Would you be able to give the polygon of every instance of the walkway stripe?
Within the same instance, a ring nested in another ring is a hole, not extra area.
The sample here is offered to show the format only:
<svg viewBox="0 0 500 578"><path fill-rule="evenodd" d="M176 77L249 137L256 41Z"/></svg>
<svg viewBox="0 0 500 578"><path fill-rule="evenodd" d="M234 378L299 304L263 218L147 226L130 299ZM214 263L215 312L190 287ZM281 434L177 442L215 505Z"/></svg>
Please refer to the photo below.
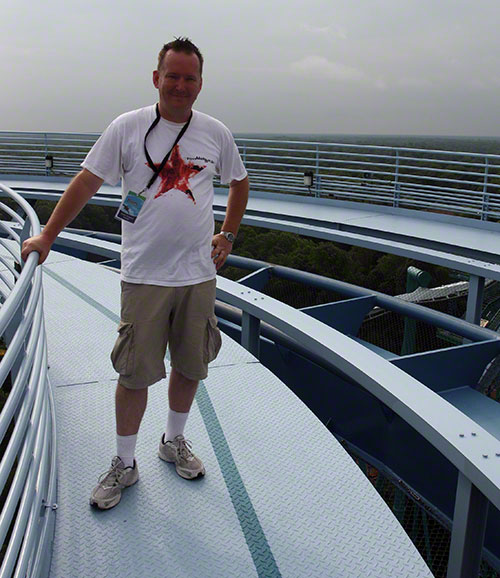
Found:
<svg viewBox="0 0 500 578"><path fill-rule="evenodd" d="M116 314L104 306L70 283L62 277L49 269L45 266L43 269L43 273L48 275L69 290L114 322L118 324L120 320L120 316Z"/></svg>
<svg viewBox="0 0 500 578"><path fill-rule="evenodd" d="M196 396L196 400L222 473L227 488L259 578L281 578L281 574L264 532L261 526L252 503L236 465L227 441L207 390L202 380L200 382ZM117 324L120 320L119 316L101 304L59 275L45 267L43 272Z"/></svg>
<svg viewBox="0 0 500 578"><path fill-rule="evenodd" d="M196 396L197 402L227 487L258 574L259 578L277 578L281 575L272 552L239 472L235 463L225 436L206 388L203 381L200 382Z"/></svg>

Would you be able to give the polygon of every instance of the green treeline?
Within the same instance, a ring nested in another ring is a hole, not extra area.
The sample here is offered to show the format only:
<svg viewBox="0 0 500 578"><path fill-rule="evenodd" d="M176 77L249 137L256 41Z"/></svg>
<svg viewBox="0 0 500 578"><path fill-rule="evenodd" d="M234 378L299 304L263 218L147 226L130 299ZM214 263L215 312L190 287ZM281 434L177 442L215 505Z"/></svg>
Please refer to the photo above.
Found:
<svg viewBox="0 0 500 578"><path fill-rule="evenodd" d="M70 223L69 227L94 231L105 232L120 234L121 230L120 222L114 218L117 208L115 207L105 207L98 205L88 204L80 213L75 220ZM46 224L54 208L56 203L52 201L38 200L34 203L34 208L42 225Z"/></svg>
<svg viewBox="0 0 500 578"><path fill-rule="evenodd" d="M363 248L310 238L291 233L248 226L242 226L235 242L233 254L288 267L340 280L391 295L406 293L406 271L409 266L413 265L428 271L433 279L433 287L449 282L449 270L426 263L419 263L407 258L386 254ZM120 233L120 224L114 217L116 208L93 205L87 205L69 227L102 232ZM54 202L37 200L34 206L42 224L46 223L54 207ZM235 280L244 276L250 272L226 266L219 274ZM303 303L296 294L283 299L293 306L306 306L314 303ZM274 280L275 292L279 294L280 280ZM315 301L324 301L319 292ZM216 230L220 230L220 224L216 223Z"/></svg>
<svg viewBox="0 0 500 578"><path fill-rule="evenodd" d="M246 226L242 226L235 243L233 253L237 255L308 272L335 279L392 295L406 293L406 271L409 266L413 265L429 272L433 280L432 285L437 286L449 282L449 270L426 263L420 263L408 258L378 252L360 247L356 247L304 237L291 233ZM220 274L235 280L249 273L233 267L225 267ZM301 307L314 304L297 302L297 296L290 296L286 301L295 306ZM318 296L317 302L325 301ZM290 284L284 280L282 284ZM273 282L278 285L279 280Z"/></svg>

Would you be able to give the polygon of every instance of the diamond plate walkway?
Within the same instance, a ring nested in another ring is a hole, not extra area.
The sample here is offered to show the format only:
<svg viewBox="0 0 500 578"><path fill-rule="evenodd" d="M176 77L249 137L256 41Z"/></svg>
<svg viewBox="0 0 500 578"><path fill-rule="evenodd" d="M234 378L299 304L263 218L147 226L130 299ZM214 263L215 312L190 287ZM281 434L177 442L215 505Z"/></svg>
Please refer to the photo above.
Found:
<svg viewBox="0 0 500 578"><path fill-rule="evenodd" d="M111 511L101 512L88 507L88 496L99 474L106 469L115 450L114 399L115 375L109 359L119 313L119 275L100 266L52 252L44 267L45 314L49 351L50 374L56 400L58 435L58 506L51 572L51 578L120 577L263 577L422 577L433 576L384 502L337 441L293 393L244 349L224 335L220 357L212 363L209 376L200 386L186 432L207 467L206 478L191 482L181 479L172 467L158 459L155 451L166 420L167 389L165 380L153 386L138 441L137 456L141 479L124 493L121 503Z"/></svg>

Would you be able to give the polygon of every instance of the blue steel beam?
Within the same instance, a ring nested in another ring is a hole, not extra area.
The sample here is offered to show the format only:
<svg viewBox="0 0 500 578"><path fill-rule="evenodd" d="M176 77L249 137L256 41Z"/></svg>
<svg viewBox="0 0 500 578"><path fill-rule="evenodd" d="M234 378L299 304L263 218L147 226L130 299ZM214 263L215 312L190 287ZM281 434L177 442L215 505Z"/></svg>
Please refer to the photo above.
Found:
<svg viewBox="0 0 500 578"><path fill-rule="evenodd" d="M356 233L328 227L303 223L302 224L282 218L246 215L243 219L243 224L264 228L283 231L354 246L358 246L372 250L401 256L465 272L471 274L493 279L500 279L500 265L496 263L497 255L486 255L482 253L471 255L471 251L466 251L467 255L463 256L435 248L419 246L416 241L412 243L401 241L381 238L370 234L366 231L360 231ZM224 211L214 211L216 220L222 221L224 217Z"/></svg>
<svg viewBox="0 0 500 578"><path fill-rule="evenodd" d="M500 353L500 339L494 339L485 341L461 345L439 350L424 352L400 357L392 356L391 362L424 383L434 391L440 392L453 387L459 387L465 385L476 386L484 369L491 360Z"/></svg>
<svg viewBox="0 0 500 578"><path fill-rule="evenodd" d="M464 321L434 310L401 300L381 293L346 283L341 281L320 276L315 274L304 272L281 266L273 265L266 262L248 259L234 255L230 255L227 260L228 265L251 270L266 269L268 275L270 266L274 276L309 285L321 289L337 292L347 297L375 297L375 304L381 308L399 313L451 331L473 341L478 341L492 339L500 339L498 334L490 330L472 325ZM85 250L114 260L120 258L120 249L116 243L102 240L89 239L82 235L63 232L58 238L54 248L68 248L72 250ZM16 230L15 226L11 227Z"/></svg>
<svg viewBox="0 0 500 578"><path fill-rule="evenodd" d="M442 313L377 292L336 280L260 261L230 255L227 260L228 265L254 270L272 267L273 276L287 279L322 289L337 292L348 297L376 297L376 305L384 309L396 312L428 323L446 329L473 341L492 339L500 339L498 334L490 330L472 325L464 321ZM114 259L120 259L120 248L114 243L108 241L89 239L82 235L63 233L58 237L55 248L85 249L92 253Z"/></svg>
<svg viewBox="0 0 500 578"><path fill-rule="evenodd" d="M241 285L255 289L261 291L265 288L272 275L272 269L271 265L255 271L244 277L238 280Z"/></svg>
<svg viewBox="0 0 500 578"><path fill-rule="evenodd" d="M413 315L439 326L449 329L465 337L476 340L499 339L498 335L486 329L472 326L464 322L440 313L429 310L423 307L380 294L333 280L280 267L273 267L274 272L278 272L279 276L293 280L310 281L316 286L351 294L350 296L375 295L378 305L390 309L395 310L407 315ZM305 336L300 332L295 336L296 330L289 323L271 316L273 326L299 341L317 355L322 356L322 346L315 345L311 348L307 344L310 338ZM250 290L242 291L241 286L237 285L240 300L244 300L248 295L252 295L251 302L246 312L253 316L266 321L265 316L261 317L259 313L265 300L272 299ZM336 367L354 381L363 384L357 377L359 370L353 370L348 361L336 352L334 356ZM368 351L362 346L348 339L349 346L345 353L352 347L359 347L359 357L372 356L377 360L381 360L379 356ZM381 401L398 413L395 407L399 406L401 402L397 397L385 399L385 393L381 391L382 395ZM106 249L113 258L119 258L119 248L114 244L100 241L107 245ZM279 307L287 308L281 313L286 316L305 315L280 303ZM317 323L325 330L334 330L324 326L312 318L308 321L312 323ZM93 240L80 237L81 242L89 244ZM268 263L254 263L255 267L268 266ZM225 279L218 278L219 283L232 283ZM370 382L369 372L367 367L367 374L365 378ZM411 411L412 419L419 420ZM245 260L235 258L236 262ZM406 377L411 379L408 375L403 373ZM234 304L231 300L227 302Z"/></svg>
<svg viewBox="0 0 500 578"><path fill-rule="evenodd" d="M375 291L357 286L338 280L277 265L272 265L273 276L305 284L316 288L339 293L347 297L375 297L375 304L383 309L396 312L442 328L446 329L473 341L478 341L494 339L500 339L500 335L488 329L472 325L460 319L455 318L446 314ZM269 266L271 264L261 261L256 261L238 256L230 255L227 261L229 265L242 268L255 269Z"/></svg>
<svg viewBox="0 0 500 578"><path fill-rule="evenodd" d="M360 376L358 364L362 362L362 357L370 356L370 352L368 352L361 346L357 346L361 348L356 357L358 361L354 364L352 356L349 360L347 353L347 350L342 351L342 342L332 342L331 339L326 340L329 344L328 348L330 351L329 357L332 358L332 345L335 350L332 361L340 370L351 377L355 381L366 387L368 382L371 386L375 386L375 391L381 384L377 380L363 371L360 380ZM419 413L410 408L410 413L411 419L408 419L408 415L404 416L408 410L408 400L400 399L401 395L401 385L400 374L394 381L398 383L398 392L399 396L394 394L396 392L391 393L384 390L378 390L379 396L369 386L368 389L382 401L392 409L401 415L409 423L415 427L414 421L418 422L421 418L421 425L424 423L429 426L426 419L427 415L422 419ZM255 294L252 290L241 291L241 286L237 286L240 294L236 297L236 301L240 300L240 306L243 304L241 300L245 301L250 301L250 303L246 303L246 313L251 317L261 317L266 318L266 314L262 315L262 303L254 303L257 301L267 301L271 298L263 297L259 294ZM294 331L297 332L297 320L286 319L284 318L301 313L293 310L292 315L290 312L290 307L285 310L278 313L277 317L275 314L273 320L275 325L282 330L286 330L293 338L294 336ZM311 338L311 330L307 328L307 334L305 334L303 327L301 333L299 328L299 333L295 335L295 338L303 343L317 355L321 357L325 357L325 350L323 349L323 345L316 340L316 347L311 347L311 342L307 340ZM485 478L478 474L478 464L472 462L475 460L469 460L472 464L472 474L468 472L468 476L474 477L478 475L478 479L475 481L482 491L484 491L485 483ZM449 444L457 449L453 441L448 439L444 443L443 439L448 436L441 436L437 435L437 443L435 438L433 443L437 447L439 447L439 443ZM475 427L481 434L482 451L484 451L484 441L488 443L488 439L483 432L480 427ZM370 363L370 369L378 374L376 364ZM485 333L490 334L487 330L482 330L481 336L484 340ZM492 489L490 483L486 493L491 500L491 496L487 493ZM229 281L220 279L220 283L230 283ZM493 489L498 489L498 484L493 483ZM425 393L419 391L419 398L423 395L425 398ZM417 431L419 431L426 437L422 432L422 428L416 427ZM309 319L308 322L318 323L313 319ZM351 342L350 348L357 345L357 344ZM371 355L380 360L380 358L374 354ZM287 307L279 303L279 307ZM444 452L445 454L449 456L449 452ZM465 418L467 417L462 414L459 414ZM118 248L115 245L115 252ZM260 311L260 315L255 313ZM404 304L408 306L413 304ZM314 335L312 338L314 344ZM368 361L374 361L369 358ZM487 473L486 478L490 475ZM268 320L272 319L272 315ZM281 326L281 328L279 324L285 324ZM443 451L441 447L439 451ZM420 413L425 414L425 411ZM292 325L289 324L291 320ZM447 408L452 407L448 405ZM288 311L287 315L284 314ZM319 325L324 328L320 323ZM334 331L332 328L330 331ZM362 350L363 354L360 354ZM391 379L391 376L387 377ZM473 457L472 455L467 457ZM487 482L485 486L488 486ZM453 463L453 458L451 460Z"/></svg>
<svg viewBox="0 0 500 578"><path fill-rule="evenodd" d="M484 496L478 490L461 472L459 475L454 516L454 529L451 540L447 573L447 578L471 578L479 575L482 546L484 539L488 507L488 503Z"/></svg>
<svg viewBox="0 0 500 578"><path fill-rule="evenodd" d="M241 345L258 359L260 357L259 353L260 343L260 320L256 317L251 315L244 311L242 312L241 335Z"/></svg>
<svg viewBox="0 0 500 578"><path fill-rule="evenodd" d="M493 339L500 339L498 334L488 329L472 325L464 321L434 310L377 292L340 281L301 271L260 261L230 255L227 260L228 265L253 270L272 267L272 272L274 276L306 284L321 289L337 292L347 297L375 297L376 305L384 309L396 312L448 330L473 341L479 341ZM120 249L117 244L109 241L90 239L84 236L64 232L58 237L55 248L68 248L72 250L85 250L114 260L120 258Z"/></svg>
<svg viewBox="0 0 500 578"><path fill-rule="evenodd" d="M494 436L500 441L500 411L499 402L478 391L471 386L465 385L463 386L446 390L440 392L441 397L468 416ZM499 456L490 456L484 459L488 459Z"/></svg>
<svg viewBox="0 0 500 578"><path fill-rule="evenodd" d="M500 507L500 469L494 460L484 461L483 454L494 455L499 452L499 441L473 421L441 398L421 383L369 350L335 330L272 298L251 290L242 291L238 284L223 278L218 278L217 291L218 298L270 324L298 341L319 356L331 362L343 372L366 389L401 417L441 452L481 490L496 507ZM458 435L464 431L475 431L479 434L474 438L465 440ZM446 414L446 420L441 419Z"/></svg>
<svg viewBox="0 0 500 578"><path fill-rule="evenodd" d="M431 392L423 385L417 394L414 383L410 390L406 390L408 375L392 376L387 375L378 382L382 387L392 389L400 402L407 392L410 396L403 404L408 409L411 402L415 411L411 419L395 405L391 404L376 388L370 387L360 377L361 366L370 367L365 376L370 372L370 382L377 375L382 376L381 367L377 368L375 360L378 356L369 352L357 353L355 346L349 355L332 334L327 340L323 334L320 342L329 344L329 354L325 355L319 350L307 343L308 349L313 350L322 357L336 358L334 363L374 395L427 439L457 467L478 497L473 508L467 508L460 502L462 495L458 492L456 511L452 534L455 545L450 554L453 563L448 578L475 576L479 568L476 562L481 556L484 533L461 550L456 544L463 544L462 534L470 535L474 530L476 524L486 524L486 514L476 504L488 504L482 493L489 484L472 474L470 467L474 462L474 467L482 468L487 465L490 475L496 476L496 481L490 480L499 492L500 471L494 459L486 464L485 455L494 455L486 453L486 447L499 449L499 441L488 433L485 429L459 411L454 415L449 406L444 406L440 409L436 398L425 398ZM317 334L314 326L309 323L301 324L300 319L295 316L296 312L285 315L281 303L276 307L277 303L270 298L266 298L265 303L260 305L259 318L264 319L301 342L307 341L306 335L313 340ZM257 314L252 310L257 296L249 291L238 292L224 290L225 285L233 283L221 278L218 284L218 293L222 293L224 300L235 306L239 306L250 314ZM476 445L475 457L470 461L465 455ZM461 457L456 460L451 456L454 452L451 448L459 449ZM458 431L470 432L471 425L474 433L470 436ZM450 444L447 450L439 441L446 440L445 444ZM481 450L475 443L480 437ZM302 331L302 335L299 339L294 333ZM447 429L454 421L453 432ZM421 418L426 426L417 424ZM481 488L481 492L477 491L476 485ZM349 371L348 365L351 360L352 364ZM336 356L337 351L343 362ZM481 445L487 440L487 445ZM465 457L465 463L461 460Z"/></svg>
<svg viewBox="0 0 500 578"><path fill-rule="evenodd" d="M301 311L346 334L357 335L360 327L365 317L373 308L376 302L375 296L364 296L326 304L302 308Z"/></svg>
<svg viewBox="0 0 500 578"><path fill-rule="evenodd" d="M477 383L488 361L498 353L500 344L497 339L404 357L400 360L391 356L396 364L399 360L404 370L414 374L419 380L438 391L444 387L448 388L445 392L441 392L441 396L494 436L500 441L499 407L497 403L472 389ZM305 351L301 344L262 322L262 335L303 356L302 364L306 366L300 375L311 379L321 398L321 390L330 386L338 404L342 390L335 386L335 375L339 374L338 368L312 356L310 351ZM387 435L396 435L404 446L409 444L402 455L407 456L419 448L423 449L423 444L417 440L410 440L397 424L388 431L375 429L366 407L358 404L358 410L363 417L362 431L370 431L385 439ZM293 391L309 404L312 393L312 385L303 388L300 377ZM290 358L290 354L278 347L278 358L283 357L283 364L289 366L291 373L298 373L298 357L294 363ZM225 319L230 318L233 323L239 324L237 315L232 308L219 304L216 312ZM444 464L436 462L435 466L440 468L443 483L447 480L453 482L453 472L445 471ZM492 517L489 536L490 548L498 526L498 519ZM330 376L319 375L313 364L323 367L331 372ZM422 461L428 468L433 461L431 454ZM396 454L387 461L399 467ZM279 363L269 366L281 376ZM472 439L471 432L464 431L459 437ZM238 332L234 327L228 332L234 337L238 338ZM320 411L317 416L326 421L327 414L323 416ZM446 504L438 500L438 507L443 508ZM264 352L267 357L269 348L266 344ZM353 415L351 417L355 423L359 416ZM446 488L453 493L453 488L447 484ZM451 518L452 511L444 508ZM496 455L489 455L489 459L496 459ZM309 405L316 413L317 408L313 405ZM469 385L459 387L463 382ZM383 411L387 413L387 408L383 407ZM390 455L385 454L386 461ZM382 457L384 452L382 445Z"/></svg>
<svg viewBox="0 0 500 578"><path fill-rule="evenodd" d="M476 275L471 275L469 282L469 289L467 303L466 314L465 318L469 323L480 324L481 316L485 280L484 278Z"/></svg>

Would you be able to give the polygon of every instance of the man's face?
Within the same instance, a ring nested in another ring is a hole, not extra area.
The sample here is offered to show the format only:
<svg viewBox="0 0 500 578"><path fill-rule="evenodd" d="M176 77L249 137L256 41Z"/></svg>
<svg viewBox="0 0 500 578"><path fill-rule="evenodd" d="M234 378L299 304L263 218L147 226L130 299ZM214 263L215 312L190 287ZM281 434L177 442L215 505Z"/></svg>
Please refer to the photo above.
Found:
<svg viewBox="0 0 500 578"><path fill-rule="evenodd" d="M196 54L189 54L169 50L164 57L160 69L153 72L153 82L159 93L161 115L167 119L176 122L185 122L189 116L192 107L202 87L202 79L200 73L200 63Z"/></svg>

